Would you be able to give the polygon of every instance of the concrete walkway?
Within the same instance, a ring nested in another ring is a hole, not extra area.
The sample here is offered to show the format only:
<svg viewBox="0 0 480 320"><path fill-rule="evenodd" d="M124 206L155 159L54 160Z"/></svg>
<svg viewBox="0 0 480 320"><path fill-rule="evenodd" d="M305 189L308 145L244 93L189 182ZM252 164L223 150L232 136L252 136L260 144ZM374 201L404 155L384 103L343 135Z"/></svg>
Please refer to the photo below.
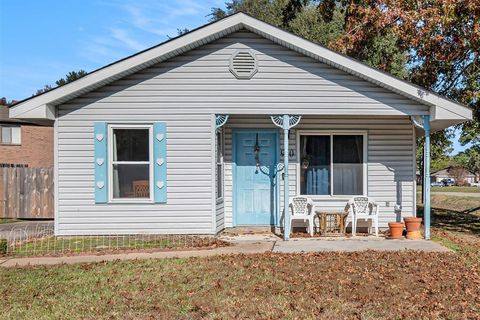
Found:
<svg viewBox="0 0 480 320"><path fill-rule="evenodd" d="M176 258L199 257L206 257L229 254L253 254L270 252L285 253L327 252L338 251L346 252L371 250L384 251L396 251L413 250L433 252L452 252L436 242L421 240L416 241L408 240L387 240L383 238L368 237L348 238L311 238L293 239L287 242L273 235L241 235L224 237L223 240L231 242L232 246L203 250L173 251L143 252L135 252L99 255L82 255L55 257L6 258L0 261L0 267L20 267L24 266L87 263L107 261Z"/></svg>
<svg viewBox="0 0 480 320"><path fill-rule="evenodd" d="M331 252L333 251L348 252L373 250L378 251L395 251L414 250L432 252L451 252L450 250L435 242L423 240L388 240L384 238L364 237L356 238L318 239L294 239L286 242L282 241L276 242L272 252L291 253L324 252Z"/></svg>
<svg viewBox="0 0 480 320"><path fill-rule="evenodd" d="M147 252L134 252L113 254L97 255L84 255L53 257L36 257L0 259L0 267L17 267L39 265L72 264L122 260L137 260L152 259L175 258L202 257L230 254L251 254L271 252L275 242L269 241L262 241L264 242L246 240L227 247L221 247L213 249L205 249L182 251L169 251Z"/></svg>

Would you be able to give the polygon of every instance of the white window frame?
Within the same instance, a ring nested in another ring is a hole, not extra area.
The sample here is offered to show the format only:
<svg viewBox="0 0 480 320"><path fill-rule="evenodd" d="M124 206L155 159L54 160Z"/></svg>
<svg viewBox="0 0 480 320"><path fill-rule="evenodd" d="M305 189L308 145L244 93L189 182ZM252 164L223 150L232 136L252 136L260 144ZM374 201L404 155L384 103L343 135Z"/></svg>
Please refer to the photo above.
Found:
<svg viewBox="0 0 480 320"><path fill-rule="evenodd" d="M215 194L217 203L222 202L224 198L224 191L225 193L224 182L225 179L224 174L224 164L225 142L225 135L223 129L224 128L221 128L216 130L215 135L215 170L217 171L218 165L220 165L220 172L217 172L216 171L215 177L216 183ZM221 136L220 137L220 141L221 145L219 149L221 152L220 162L217 162L217 149L218 139L217 135ZM217 175L221 172L221 177L222 177L221 182L220 188L221 190L221 196L218 196L218 187L217 183L218 179Z"/></svg>
<svg viewBox="0 0 480 320"><path fill-rule="evenodd" d="M362 196L360 195L333 195L333 136L344 135L359 135L363 136L363 160L362 164L363 168L363 196L368 196L368 172L367 168L368 160L368 131L350 130L297 130L296 137L296 151L298 160L296 164L296 184L297 192L300 196L301 185L300 187L301 163L300 137L309 135L312 136L330 136L330 195L302 195L314 199L338 199L351 198L355 196Z"/></svg>
<svg viewBox="0 0 480 320"><path fill-rule="evenodd" d="M22 137L22 129L21 125L9 124L0 124L0 145L10 146L19 146L21 145ZM2 142L2 128L8 128L10 131L10 141L11 142L7 143ZM16 143L14 143L12 142L13 138L13 128L18 128L19 132L19 135L18 135L20 142Z"/></svg>
<svg viewBox="0 0 480 320"><path fill-rule="evenodd" d="M108 137L107 142L108 148L107 152L108 164L108 183L109 203L131 203L135 204L140 203L154 203L154 194L153 190L154 184L153 159L153 124L108 124ZM147 161L113 161L113 129L148 129L149 131L149 185L150 191L149 189L150 198L113 198L113 165L125 163L134 164L147 164Z"/></svg>

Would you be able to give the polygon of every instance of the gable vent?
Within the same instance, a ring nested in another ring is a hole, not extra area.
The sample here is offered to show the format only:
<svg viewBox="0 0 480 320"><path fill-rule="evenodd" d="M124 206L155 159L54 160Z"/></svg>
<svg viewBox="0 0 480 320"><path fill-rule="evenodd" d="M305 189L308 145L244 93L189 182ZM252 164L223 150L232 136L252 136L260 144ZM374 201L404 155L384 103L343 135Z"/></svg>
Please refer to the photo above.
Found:
<svg viewBox="0 0 480 320"><path fill-rule="evenodd" d="M251 79L258 69L257 66L257 60L255 54L249 50L242 50L235 52L232 56L230 60L230 70L234 76L240 79Z"/></svg>

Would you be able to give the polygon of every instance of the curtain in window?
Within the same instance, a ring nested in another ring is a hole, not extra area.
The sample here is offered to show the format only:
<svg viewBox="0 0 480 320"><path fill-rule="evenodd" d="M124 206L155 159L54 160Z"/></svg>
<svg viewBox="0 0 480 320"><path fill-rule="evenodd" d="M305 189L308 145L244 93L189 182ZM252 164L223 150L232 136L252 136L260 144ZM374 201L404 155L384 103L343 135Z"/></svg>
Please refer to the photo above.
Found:
<svg viewBox="0 0 480 320"><path fill-rule="evenodd" d="M333 137L333 195L359 195L363 194L363 136L355 135L338 135Z"/></svg>
<svg viewBox="0 0 480 320"><path fill-rule="evenodd" d="M301 136L301 193L307 195L326 195L330 194L330 136Z"/></svg>

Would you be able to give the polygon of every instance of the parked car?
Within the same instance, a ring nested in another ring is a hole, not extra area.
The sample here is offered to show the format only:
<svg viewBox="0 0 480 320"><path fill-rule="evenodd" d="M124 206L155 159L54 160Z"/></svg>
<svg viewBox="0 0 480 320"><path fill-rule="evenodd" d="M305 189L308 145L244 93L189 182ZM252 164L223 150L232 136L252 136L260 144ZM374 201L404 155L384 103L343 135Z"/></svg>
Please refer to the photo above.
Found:
<svg viewBox="0 0 480 320"><path fill-rule="evenodd" d="M455 184L455 180L450 178L444 178L446 179L442 179L441 182L443 185L444 186L448 187L456 185Z"/></svg>
<svg viewBox="0 0 480 320"><path fill-rule="evenodd" d="M431 185L431 187L443 187L444 185L443 183L439 182L432 182Z"/></svg>
<svg viewBox="0 0 480 320"><path fill-rule="evenodd" d="M470 183L470 186L473 187L480 187L480 182L475 182L477 183Z"/></svg>

